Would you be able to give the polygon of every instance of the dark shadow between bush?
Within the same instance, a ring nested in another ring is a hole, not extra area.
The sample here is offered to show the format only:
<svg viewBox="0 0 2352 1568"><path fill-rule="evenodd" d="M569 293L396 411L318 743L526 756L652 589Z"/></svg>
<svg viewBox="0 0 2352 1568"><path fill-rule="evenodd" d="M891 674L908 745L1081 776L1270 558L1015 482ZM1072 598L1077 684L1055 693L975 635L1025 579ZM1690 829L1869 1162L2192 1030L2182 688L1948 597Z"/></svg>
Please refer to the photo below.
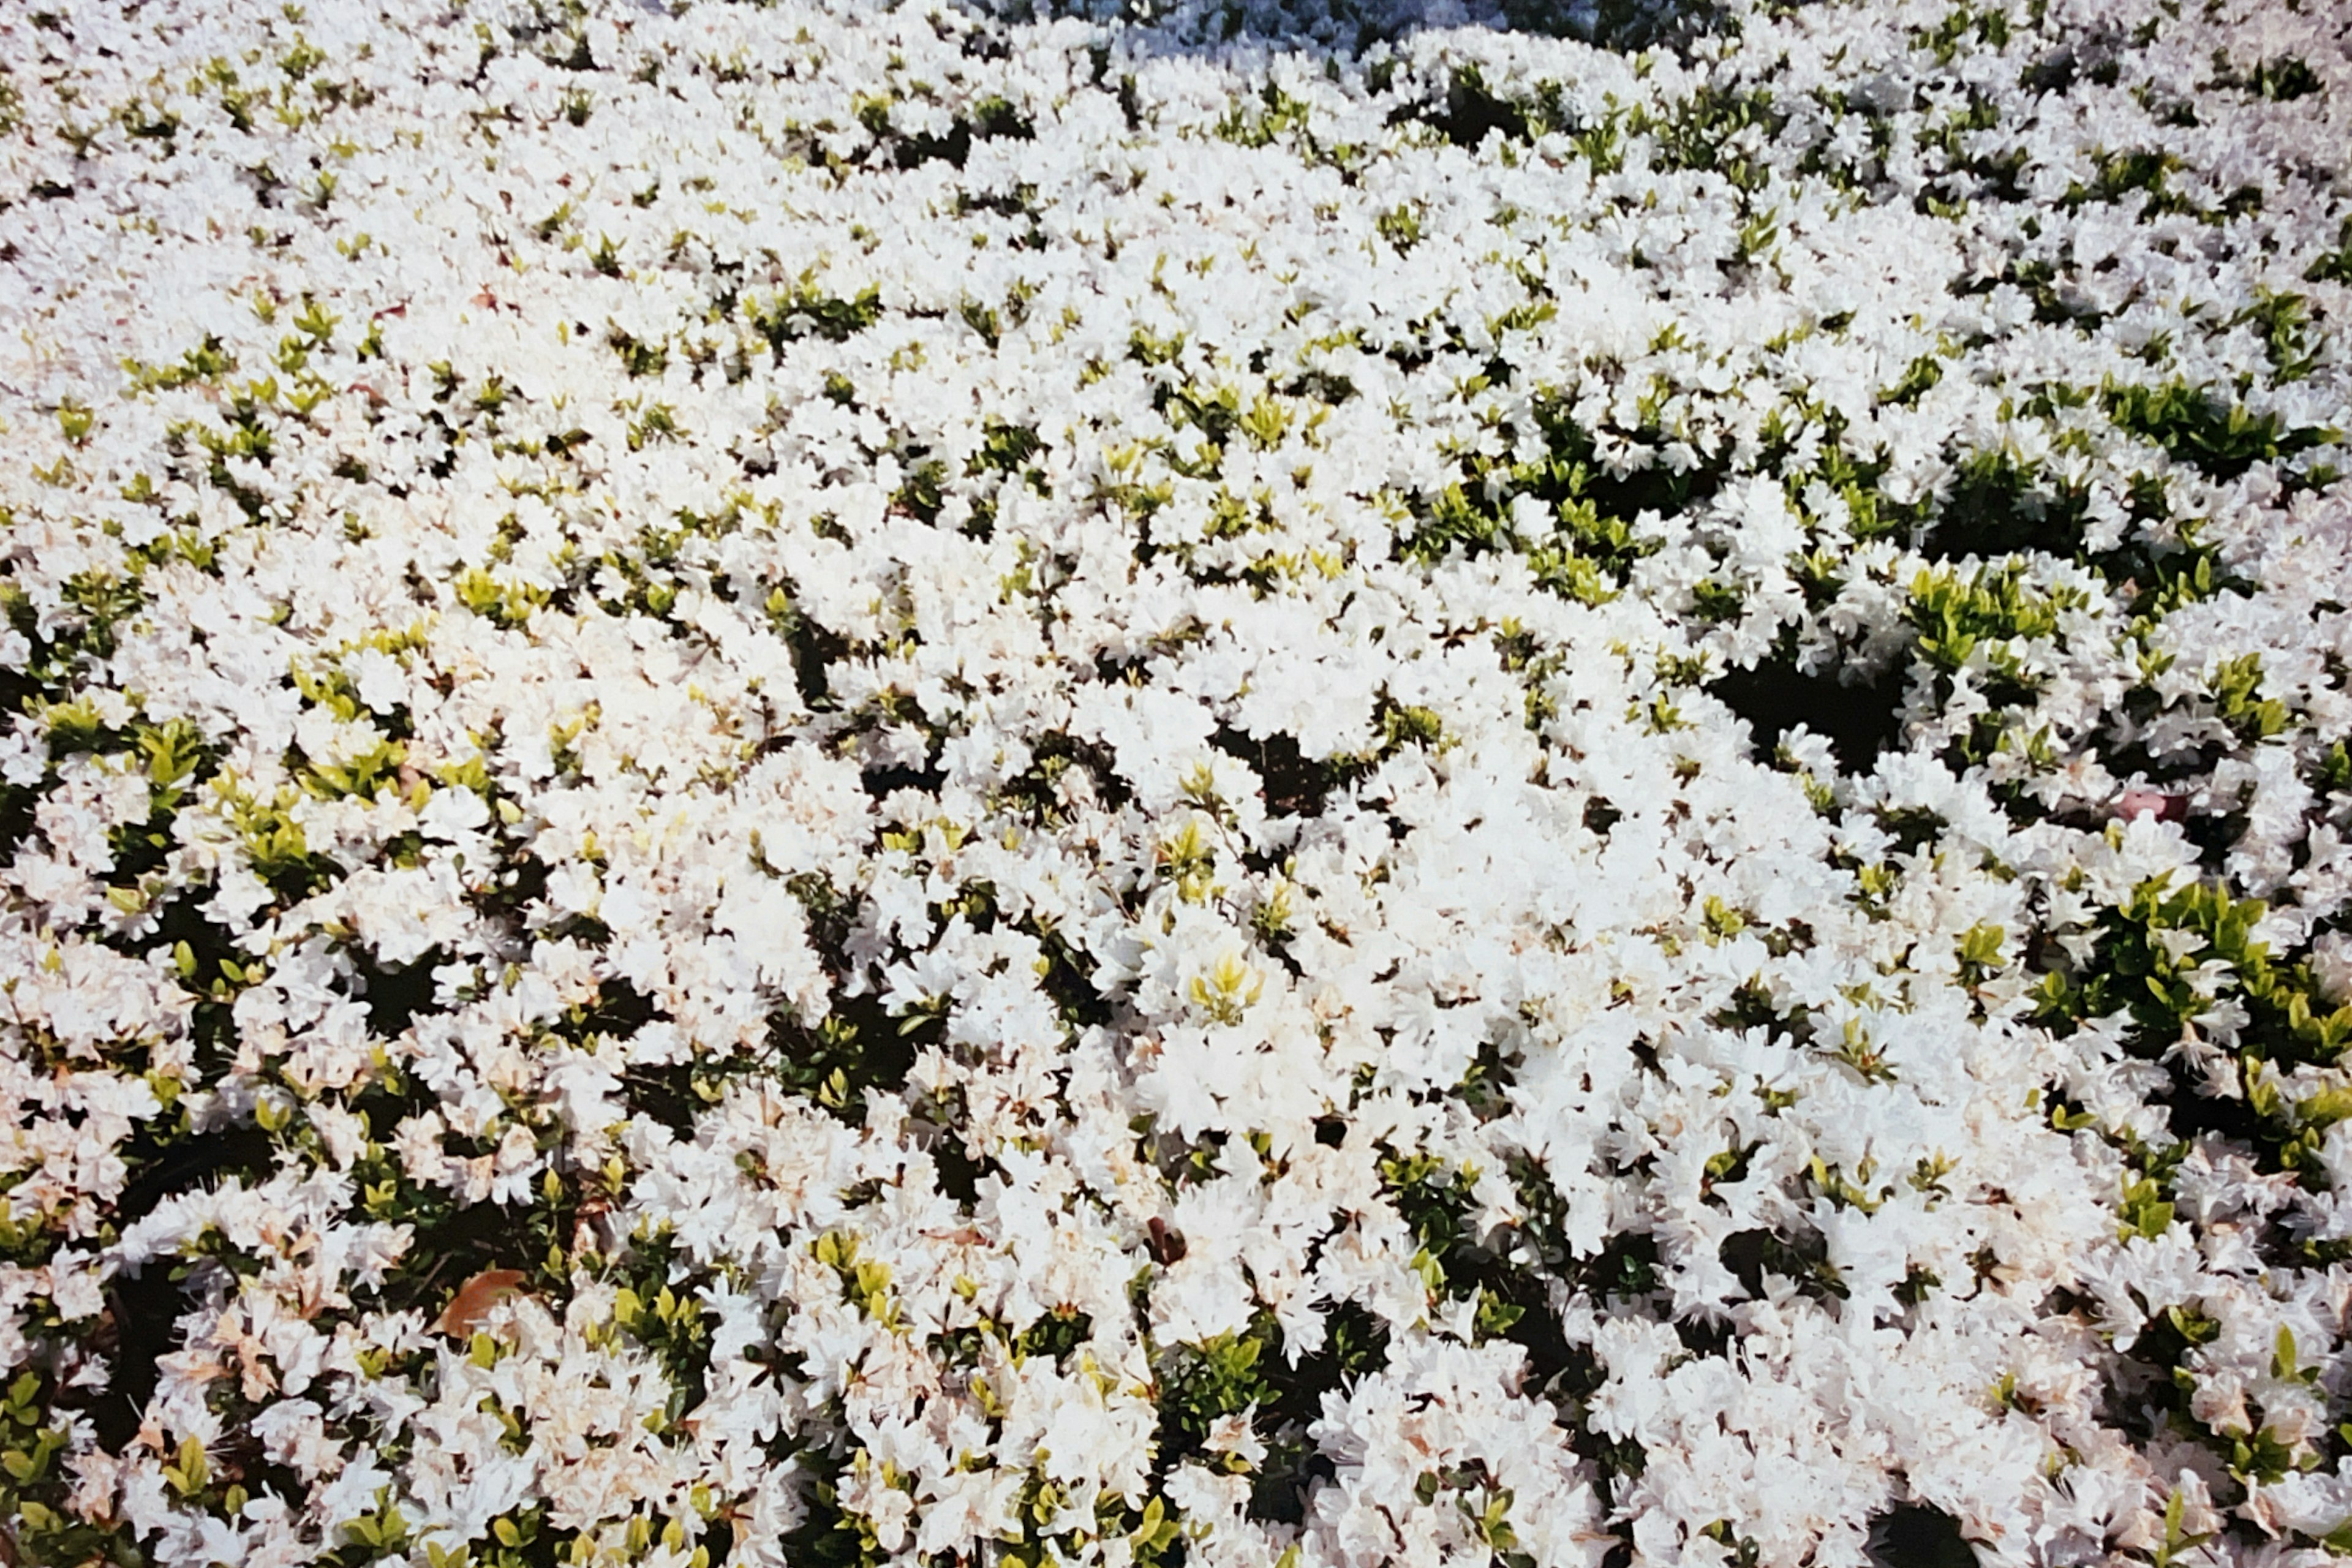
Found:
<svg viewBox="0 0 2352 1568"><path fill-rule="evenodd" d="M1750 725L1757 753L1769 758L1784 735L1800 725L1828 740L1843 773L1868 773L1881 754L1901 744L1903 727L1898 679L1889 677L1875 684L1844 684L1836 671L1801 672L1791 661L1777 659L1726 673L1710 683L1709 690Z"/></svg>

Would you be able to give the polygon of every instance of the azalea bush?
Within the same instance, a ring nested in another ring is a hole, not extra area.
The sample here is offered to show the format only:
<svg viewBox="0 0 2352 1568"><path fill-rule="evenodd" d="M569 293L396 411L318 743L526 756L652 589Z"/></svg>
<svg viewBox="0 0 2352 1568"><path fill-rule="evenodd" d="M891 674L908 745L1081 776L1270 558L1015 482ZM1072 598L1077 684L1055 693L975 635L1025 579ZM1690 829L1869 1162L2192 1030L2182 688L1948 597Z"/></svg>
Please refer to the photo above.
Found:
<svg viewBox="0 0 2352 1568"><path fill-rule="evenodd" d="M2330 0L1935 0L1462 5L474 0L26 0L0 28L0 1561L61 1564L1045 1568L1830 1568L1864 1563L2302 1564L2352 1552L2352 488L2339 468L2352 393L2352 16Z"/></svg>

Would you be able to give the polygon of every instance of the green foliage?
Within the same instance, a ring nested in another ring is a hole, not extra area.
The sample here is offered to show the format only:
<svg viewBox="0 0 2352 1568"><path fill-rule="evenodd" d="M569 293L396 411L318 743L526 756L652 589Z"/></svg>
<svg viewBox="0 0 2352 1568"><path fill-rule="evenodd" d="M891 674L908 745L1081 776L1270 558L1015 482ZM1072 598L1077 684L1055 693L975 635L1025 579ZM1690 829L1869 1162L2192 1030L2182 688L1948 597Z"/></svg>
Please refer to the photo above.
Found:
<svg viewBox="0 0 2352 1568"><path fill-rule="evenodd" d="M145 605L148 598L137 576L124 577L106 570L95 568L74 574L62 585L61 599L79 618L70 636L78 650L99 659L112 657L118 643L118 629L126 626Z"/></svg>
<svg viewBox="0 0 2352 1568"><path fill-rule="evenodd" d="M1962 934L1954 946L1958 972L1964 984L1980 984L2003 965L2002 952L2007 938L2007 931L1999 924L1979 922Z"/></svg>
<svg viewBox="0 0 2352 1568"><path fill-rule="evenodd" d="M2080 1021L2123 1012L2134 1026L2126 1039L2136 1055L2154 1059L2199 1030L2198 1021L2223 1000L2234 1001L2248 1015L2235 1042L2236 1073L2245 1089L2240 1134L2253 1143L2260 1169L2318 1174L2318 1147L2328 1125L2352 1113L2352 1095L2326 1089L2290 1102L2268 1075L2272 1064L2335 1066L2352 1044L2352 1005L2331 1007L2320 998L2315 976L2305 963L2278 961L2253 932L2266 908L2260 900L2235 900L2223 887L2198 882L2177 889L2160 877L2140 884L2122 904L2101 912L2091 958L2072 973L2045 974L2036 999L2041 1021L2064 1030ZM2146 1144L2127 1134L2109 1132L2129 1163L2118 1206L2123 1235L2158 1236L2175 1218L2169 1175L2190 1147L2187 1141ZM2257 1439L2239 1464L2265 1464ZM2060 1111L2061 1129L2092 1124Z"/></svg>
<svg viewBox="0 0 2352 1568"><path fill-rule="evenodd" d="M615 1294L612 1321L659 1361L674 1388L664 1423L673 1423L701 1401L706 1385L710 1351L709 1322L703 1302L694 1295L680 1292L666 1282L653 1285L654 1269L640 1267L632 1271L641 1283L624 1287ZM887 1288L887 1270L882 1270L883 1288Z"/></svg>
<svg viewBox="0 0 2352 1568"><path fill-rule="evenodd" d="M1625 583L1633 563L1657 549L1657 541L1635 531L1634 516L1642 507L1670 510L1686 500L1700 481L1657 468L1613 479L1598 468L1592 434L1577 425L1559 400L1538 396L1534 415L1546 439L1547 453L1528 462L1505 464L1477 458L1468 461L1469 477L1426 500L1416 525L1400 547L1409 559L1433 563L1458 546L1473 556L1501 549L1518 549L1541 584L1554 593L1595 605L1611 597ZM1539 500L1553 521L1549 531L1531 540L1517 533L1513 521L1513 501L1523 495Z"/></svg>
<svg viewBox="0 0 2352 1568"><path fill-rule="evenodd" d="M2135 193L2143 196L2145 216L2197 212L2194 205L2169 186L2169 177L2186 166L2178 154L2167 149L2132 148L2098 154L2095 161L2095 176L2091 185L2072 184L2061 203L2071 211L2091 201L2116 203Z"/></svg>
<svg viewBox="0 0 2352 1568"><path fill-rule="evenodd" d="M2307 300L2302 295L2256 287L2253 302L2231 319L2231 325L2251 325L2257 328L2274 373L2274 383L2284 384L2306 378L2316 366L2319 351L2307 341L2306 329L2310 324Z"/></svg>
<svg viewBox="0 0 2352 1568"><path fill-rule="evenodd" d="M2293 717L2284 701L2262 698L2258 695L2263 673L2260 655L2250 653L2219 663L2210 679L2210 688L2217 714L2245 743L2252 744L2275 738L2287 730Z"/></svg>
<svg viewBox="0 0 2352 1568"><path fill-rule="evenodd" d="M2293 101L2322 89L2323 84L2317 74L2298 56L2284 56L2261 61L2242 74L2224 68L2217 78L2216 86L2233 86L2265 100L2277 102Z"/></svg>
<svg viewBox="0 0 2352 1568"><path fill-rule="evenodd" d="M342 1522L335 1530L341 1542L325 1559L339 1568L357 1568L360 1564L403 1556L412 1544L407 1519L391 1498L389 1487L378 1489L371 1511Z"/></svg>
<svg viewBox="0 0 2352 1568"><path fill-rule="evenodd" d="M946 499L942 488L949 477L946 464L939 458L925 457L908 465L899 487L892 495L892 504L925 522L936 522Z"/></svg>
<svg viewBox="0 0 2352 1568"><path fill-rule="evenodd" d="M1422 237L1418 213L1412 203L1399 205L1379 215L1375 221L1376 230L1402 254L1408 254Z"/></svg>
<svg viewBox="0 0 2352 1568"><path fill-rule="evenodd" d="M1939 384L1943 376L1943 361L1937 353L1922 354L1911 362L1901 377L1894 384L1879 393L1879 402L1898 405L1914 405L1925 393Z"/></svg>
<svg viewBox="0 0 2352 1568"><path fill-rule="evenodd" d="M632 378L660 375L667 368L669 357L667 348L660 343L644 342L616 327L608 331L606 342L619 360L625 374Z"/></svg>
<svg viewBox="0 0 2352 1568"><path fill-rule="evenodd" d="M846 300L826 293L817 283L818 268L812 268L803 272L791 287L764 299L746 299L743 310L750 322L779 356L787 343L811 336L839 343L872 327L880 319L882 309L878 288L870 285Z"/></svg>
<svg viewBox="0 0 2352 1568"><path fill-rule="evenodd" d="M217 384L235 373L239 363L215 335L209 334L195 347L185 351L179 364L163 367L127 358L122 364L134 387L143 391L171 391L196 383Z"/></svg>
<svg viewBox="0 0 2352 1568"><path fill-rule="evenodd" d="M2257 461L2273 461L2315 446L2333 444L2338 437L2336 431L2314 427L2284 430L2277 413L2252 414L2243 404L2223 400L2208 388L2176 378L2158 385L2110 384L2104 396L2108 415L2119 428L2157 444L2179 461L2189 462L2221 479L2235 478Z"/></svg>
<svg viewBox="0 0 2352 1568"><path fill-rule="evenodd" d="M1311 105L1285 92L1277 84L1268 80L1254 101L1245 100L1236 102L1212 132L1219 139L1249 148L1265 147L1293 132L1305 132L1312 122Z"/></svg>
<svg viewBox="0 0 2352 1568"><path fill-rule="evenodd" d="M2352 216L2347 216L2339 226L2336 248L2321 254L2308 265L2303 275L2305 280L2314 282L2329 282L2352 285Z"/></svg>
<svg viewBox="0 0 2352 1568"><path fill-rule="evenodd" d="M1444 1293L1448 1287L1443 1260L1466 1240L1463 1225L1470 1205L1475 1172L1453 1168L1442 1158L1424 1152L1384 1157L1379 1165L1384 1189L1400 1212L1420 1247L1414 1261L1434 1291Z"/></svg>
<svg viewBox="0 0 2352 1568"><path fill-rule="evenodd" d="M982 422L982 446L967 465L967 473L992 472L1009 475L1020 469L1044 448L1045 444L1034 426L1011 424L992 416Z"/></svg>
<svg viewBox="0 0 2352 1568"><path fill-rule="evenodd" d="M845 1299L856 1305L865 1315L895 1331L899 1327L898 1307L891 1289L891 1272L885 1264L859 1257L859 1244L854 1232L835 1229L823 1235L812 1246L816 1259L841 1277Z"/></svg>
<svg viewBox="0 0 2352 1568"><path fill-rule="evenodd" d="M1687 98L1675 103L1661 116L1636 110L1629 118L1627 128L1632 134L1655 137L1655 161L1664 168L1707 171L1720 174L1737 189L1748 194L1760 191L1772 176L1769 161L1745 153L1727 153L1727 148L1747 144L1740 133L1752 128L1759 130L1766 146L1781 132L1788 120L1769 89L1703 83Z"/></svg>
<svg viewBox="0 0 2352 1568"><path fill-rule="evenodd" d="M503 626L521 627L532 614L549 602L549 590L522 581L502 582L485 568L475 565L459 576L451 585L458 602L471 612Z"/></svg>
<svg viewBox="0 0 2352 1568"><path fill-rule="evenodd" d="M64 1505L72 1478L65 1460L71 1441L66 1415L58 1410L42 1372L27 1369L18 1372L0 1396L0 1521L5 1521L21 1561L37 1563L131 1565L140 1561L131 1542L109 1527L89 1523ZM202 1461L202 1445L194 1446L199 1465ZM173 1472L166 1466L167 1484Z"/></svg>
<svg viewBox="0 0 2352 1568"><path fill-rule="evenodd" d="M1275 1391L1261 1363L1265 1352L1278 1344L1280 1335L1270 1320L1263 1318L1242 1334L1223 1333L1195 1344L1180 1344L1164 1352L1159 1371L1160 1426L1164 1449L1172 1444L1174 1452L1195 1452L1218 1419L1271 1401Z"/></svg>
<svg viewBox="0 0 2352 1568"><path fill-rule="evenodd" d="M2316 983L2305 963L2278 963L2252 931L2267 908L2259 899L2233 899L2221 886L2199 882L2173 890L2167 877L2141 883L2123 904L2102 912L2093 959L2071 980L2053 973L2044 981L2044 1016L2058 1020L2099 1016L2119 1006L2128 1010L2140 1028L2144 1050L2153 1057L2179 1037L2183 1026L2207 1009L2210 994L2238 994L2252 1013L2241 1049L2249 1061L2333 1063L2352 1040L2352 1005L2330 1009L2320 1000ZM2201 939L2177 957L2159 933L2175 932ZM2197 975L2209 960L2228 965L2225 975ZM2222 990L2200 994L2200 984Z"/></svg>
<svg viewBox="0 0 2352 1568"><path fill-rule="evenodd" d="M1951 566L1919 571L1911 585L1908 616L1918 635L1917 649L1932 667L1948 674L1958 671L1979 647L1984 647L2000 677L2021 688L2027 683L2014 643L2058 637L2064 613L2087 607L2090 596L2071 585L2044 589L2028 581L2022 562L2011 561L1966 571Z"/></svg>
<svg viewBox="0 0 2352 1568"><path fill-rule="evenodd" d="M1915 28L1909 37L1912 48L1932 53L1939 65L1949 64L1964 48L1979 47L2000 49L2008 46L2011 37L2011 25L2007 12L1997 5L1989 5L1979 10L1964 4L1955 6L1933 28Z"/></svg>

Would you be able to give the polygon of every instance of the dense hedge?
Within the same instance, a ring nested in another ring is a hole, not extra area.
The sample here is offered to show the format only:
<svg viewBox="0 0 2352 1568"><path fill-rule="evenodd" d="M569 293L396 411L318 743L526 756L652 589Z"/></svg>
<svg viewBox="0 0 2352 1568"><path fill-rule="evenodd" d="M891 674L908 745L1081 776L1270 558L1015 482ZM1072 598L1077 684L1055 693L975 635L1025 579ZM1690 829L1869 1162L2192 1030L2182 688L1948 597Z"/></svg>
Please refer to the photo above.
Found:
<svg viewBox="0 0 2352 1568"><path fill-rule="evenodd" d="M2326 0L1453 8L1205 4L1085 16L942 5L74 4L0 9L0 1561L51 1563L1282 1568L1438 1564L2279 1563L2352 1552L2352 493L2341 477L2352 300L2352 16Z"/></svg>

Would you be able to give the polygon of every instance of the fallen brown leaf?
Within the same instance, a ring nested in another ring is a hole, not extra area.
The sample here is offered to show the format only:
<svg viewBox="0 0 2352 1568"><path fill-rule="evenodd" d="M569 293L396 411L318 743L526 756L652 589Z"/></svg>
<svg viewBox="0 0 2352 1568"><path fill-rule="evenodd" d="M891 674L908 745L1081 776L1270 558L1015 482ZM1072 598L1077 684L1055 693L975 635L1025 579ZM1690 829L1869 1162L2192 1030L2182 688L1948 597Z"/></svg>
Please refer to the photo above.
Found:
<svg viewBox="0 0 2352 1568"><path fill-rule="evenodd" d="M1185 1258L1188 1248L1186 1239L1181 1232L1167 1225L1163 1219L1154 1215L1148 1223L1148 1247L1156 1260L1165 1266L1171 1266Z"/></svg>
<svg viewBox="0 0 2352 1568"><path fill-rule="evenodd" d="M460 1287L433 1326L434 1331L463 1338L470 1336L484 1322L492 1308L508 1295L520 1293L525 1276L521 1270L494 1268L476 1274Z"/></svg>

